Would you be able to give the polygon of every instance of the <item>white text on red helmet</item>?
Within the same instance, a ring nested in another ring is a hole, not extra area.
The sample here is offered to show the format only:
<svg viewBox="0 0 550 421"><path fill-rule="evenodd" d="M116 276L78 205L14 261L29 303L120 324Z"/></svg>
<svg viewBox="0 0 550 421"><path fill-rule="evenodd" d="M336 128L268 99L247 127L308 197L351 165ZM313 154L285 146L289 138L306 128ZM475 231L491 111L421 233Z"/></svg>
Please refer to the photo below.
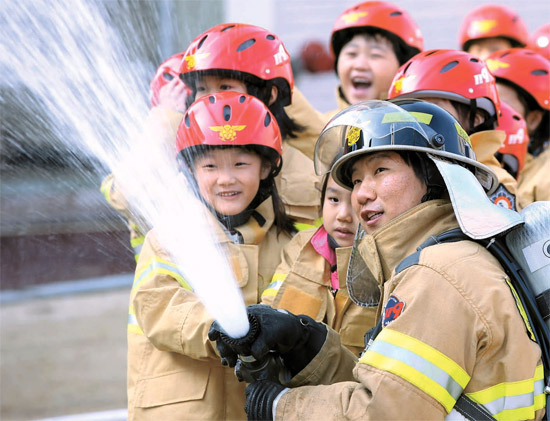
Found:
<svg viewBox="0 0 550 421"><path fill-rule="evenodd" d="M482 84L491 82L492 78L487 68L483 67L480 73L475 75L474 76L475 85L480 85Z"/></svg>
<svg viewBox="0 0 550 421"><path fill-rule="evenodd" d="M517 132L508 136L508 143L509 145L516 144L521 144L524 142L525 136L525 132L523 128L520 128Z"/></svg>
<svg viewBox="0 0 550 421"><path fill-rule="evenodd" d="M283 63L289 59L289 57L284 48L282 44L281 46L280 44L278 52L275 55L274 53L275 64L278 65L282 63Z"/></svg>

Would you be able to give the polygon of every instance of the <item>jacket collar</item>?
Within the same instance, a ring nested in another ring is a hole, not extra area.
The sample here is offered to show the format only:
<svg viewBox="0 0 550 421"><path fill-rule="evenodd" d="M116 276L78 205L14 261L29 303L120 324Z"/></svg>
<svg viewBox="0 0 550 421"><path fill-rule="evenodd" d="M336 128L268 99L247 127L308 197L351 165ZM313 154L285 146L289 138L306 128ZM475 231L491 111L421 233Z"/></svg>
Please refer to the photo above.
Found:
<svg viewBox="0 0 550 421"><path fill-rule="evenodd" d="M505 132L500 130L488 130L475 133L469 136L478 161L484 162L491 158L501 147L505 140L506 136Z"/></svg>
<svg viewBox="0 0 550 421"><path fill-rule="evenodd" d="M259 215L258 218L252 215L247 222L235 228L235 230L241 238L243 244L252 244L256 245L261 243L266 234L274 223L274 216L275 218L271 195L259 205L255 210ZM229 234L213 214L209 212L217 241L221 243L234 242L234 235ZM263 221L263 225L259 223Z"/></svg>
<svg viewBox="0 0 550 421"><path fill-rule="evenodd" d="M419 205L406 212L387 224L372 235L366 235L359 247L359 251L368 266L372 270L380 284L390 278L396 266L406 257L415 252L417 247L430 237L458 227L452 206L447 200L432 200Z"/></svg>

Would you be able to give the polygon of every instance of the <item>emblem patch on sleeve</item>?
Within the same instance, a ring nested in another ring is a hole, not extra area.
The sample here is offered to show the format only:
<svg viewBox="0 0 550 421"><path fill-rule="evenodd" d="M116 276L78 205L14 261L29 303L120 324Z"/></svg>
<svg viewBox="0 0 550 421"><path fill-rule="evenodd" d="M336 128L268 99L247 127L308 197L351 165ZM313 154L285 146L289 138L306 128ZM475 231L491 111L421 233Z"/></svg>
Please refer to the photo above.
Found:
<svg viewBox="0 0 550 421"><path fill-rule="evenodd" d="M509 192L504 185L500 184L496 191L490 196L490 200L495 204L502 207L513 210L517 209L516 208L516 200L515 195Z"/></svg>
<svg viewBox="0 0 550 421"><path fill-rule="evenodd" d="M394 294L390 294L388 301L384 309L383 327L385 327L397 318L401 314L405 307L405 302L401 300L398 296Z"/></svg>

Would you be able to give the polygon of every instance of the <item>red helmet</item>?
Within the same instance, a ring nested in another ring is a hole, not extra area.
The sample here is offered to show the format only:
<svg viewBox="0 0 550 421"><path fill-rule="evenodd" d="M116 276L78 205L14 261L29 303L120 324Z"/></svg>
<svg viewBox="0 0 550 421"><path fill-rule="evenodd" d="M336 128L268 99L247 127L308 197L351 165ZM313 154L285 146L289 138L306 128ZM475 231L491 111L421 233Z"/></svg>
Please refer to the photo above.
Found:
<svg viewBox="0 0 550 421"><path fill-rule="evenodd" d="M416 49L421 52L424 47L424 39L418 26L408 12L398 6L388 2L382 1L367 1L348 8L338 17L333 27L331 35L331 48L335 57L339 57L338 56L343 44L338 35L343 31L354 29L361 29L366 27L370 27L383 30L395 35L408 46Z"/></svg>
<svg viewBox="0 0 550 421"><path fill-rule="evenodd" d="M431 50L422 52L412 58L399 69L394 78L390 87L388 98L404 97L420 99L430 97L447 99L474 106L484 110L496 121L498 121L500 102L495 81L484 62L473 55L460 50L443 49L441 50Z"/></svg>
<svg viewBox="0 0 550 421"><path fill-rule="evenodd" d="M541 26L532 33L528 43L528 47L539 54L546 58L550 60L550 22Z"/></svg>
<svg viewBox="0 0 550 421"><path fill-rule="evenodd" d="M501 80L512 84L520 88L532 97L542 109L550 110L550 62L542 56L526 48L514 48L498 51L492 54L487 59L487 64L492 73L499 82Z"/></svg>
<svg viewBox="0 0 550 421"><path fill-rule="evenodd" d="M494 4L486 4L478 7L469 12L462 21L459 31L459 44L462 50L467 51L471 42L479 39L499 37L509 39L514 46L525 46L528 41L528 29L521 17L513 10L506 6Z"/></svg>
<svg viewBox="0 0 550 421"><path fill-rule="evenodd" d="M180 69L183 78L190 86L194 72L202 72L212 70L223 70L246 73L264 81L272 81L278 85L283 106L291 103L291 95L294 83L290 56L280 39L275 35L266 29L253 25L237 23L227 23L214 26L193 40L185 52Z"/></svg>
<svg viewBox="0 0 550 421"><path fill-rule="evenodd" d="M279 128L274 117L264 104L258 99L250 95L229 91L224 91L203 97L195 101L187 110L178 128L176 139L177 148L178 152L190 152L199 147L207 145L215 146L237 146L256 145L261 153L273 157L273 169L277 169L282 152L282 140Z"/></svg>
<svg viewBox="0 0 550 421"><path fill-rule="evenodd" d="M522 116L514 110L508 103L501 102L501 116L497 130L503 130L506 134L506 138L502 147L498 150L500 161L508 172L518 178L521 171L524 165L529 139L526 123Z"/></svg>
<svg viewBox="0 0 550 421"><path fill-rule="evenodd" d="M172 56L163 62L158 68L150 84L150 103L151 107L158 106L159 96L160 90L174 78L179 78L179 70L184 53L180 52Z"/></svg>

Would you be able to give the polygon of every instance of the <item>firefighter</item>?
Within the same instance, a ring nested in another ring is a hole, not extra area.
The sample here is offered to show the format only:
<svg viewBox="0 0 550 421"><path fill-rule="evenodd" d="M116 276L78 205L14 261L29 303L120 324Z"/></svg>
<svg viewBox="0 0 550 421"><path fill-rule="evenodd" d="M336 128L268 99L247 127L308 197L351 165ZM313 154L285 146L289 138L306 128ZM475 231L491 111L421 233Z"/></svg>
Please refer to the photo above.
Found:
<svg viewBox="0 0 550 421"><path fill-rule="evenodd" d="M296 314L306 314L314 319L325 323L340 333L342 343L357 356L363 348L364 328L369 325L374 326L375 309L368 309L354 304L348 296L345 281L345 270L358 223L357 215L352 211L350 192L337 184L329 174L325 174L322 193L322 208L323 226L300 232L283 249L282 260L273 277L272 282L262 294L261 303L270 305L275 308L284 309Z"/></svg>
<svg viewBox="0 0 550 421"><path fill-rule="evenodd" d="M500 101L494 78L483 61L469 53L448 49L424 51L403 65L396 74L389 91L388 98L416 98L432 102L454 114L470 137L478 160L488 166L497 174L500 186L490 195L493 202L511 209L516 210L516 198L517 180L503 168L495 155L505 141L505 132L496 130L500 113Z"/></svg>
<svg viewBox="0 0 550 421"><path fill-rule="evenodd" d="M441 419L460 415L455 408L466 400L476 409L482 408L496 418L541 419L545 411L544 377L540 346L531 338L530 326L502 267L486 248L470 239L491 238L523 223L519 213L492 204L485 195L499 184L490 169L477 161L467 134L454 117L436 105L422 101L368 101L348 108L332 120L321 134L318 144L338 142L346 152L330 170L337 183L351 190L353 205L363 229L357 233L349 264L347 280L350 297L362 305L377 307L378 333L372 333L362 356L357 360L343 347L334 331L306 316L298 316L259 305L249 307L248 314L258 320L260 333L252 343L234 346L224 340L216 323L210 329L210 338L215 338L226 363L232 364L237 356L249 353L260 359L268 349L279 352L293 376L285 385L265 380L255 382L247 387L245 408L250 419ZM450 229L466 234L466 239L450 242L441 241ZM328 155L319 157L320 162L330 162Z"/></svg>
<svg viewBox="0 0 550 421"><path fill-rule="evenodd" d="M319 204L321 180L315 174L312 162L314 143L325 123L320 114L312 108L299 91L295 88L290 57L281 40L271 32L258 26L238 23L227 23L214 26L198 36L192 41L185 53L180 70L182 79L192 90L188 103L206 94L223 90L235 90L253 95L261 99L270 109L277 120L283 137L283 168L276 180L279 191L288 214L296 220L298 229L306 229L320 224L320 208Z"/></svg>
<svg viewBox="0 0 550 421"><path fill-rule="evenodd" d="M525 119L530 137L525 169L518 183L519 209L523 208L534 201L550 200L550 181L547 175L550 156L548 149L550 141L550 62L540 55L528 49L516 48L496 52L487 57L487 65L495 77L498 91L502 101L508 103Z"/></svg>
<svg viewBox="0 0 550 421"><path fill-rule="evenodd" d="M528 42L529 34L526 24L516 11L507 6L495 4L485 4L472 9L464 18L459 29L458 40L460 49L474 55L483 60L496 51L516 47L525 47Z"/></svg>
<svg viewBox="0 0 550 421"><path fill-rule="evenodd" d="M186 100L190 89L179 79L179 69L183 55L183 51L166 59L158 68L150 84L149 98L150 102L150 114L147 122L160 122L162 125L158 133L172 133L177 127L179 119L166 120L162 110L172 110L178 114L184 112L186 108ZM139 212L133 208L124 193L125 188L120 186L120 181L116 180L113 173L106 176L102 182L100 189L109 205L125 218L130 232L130 244L134 252L134 256L137 263L145 235L151 227L144 218L140 217ZM165 143L169 145L173 143L172 138L164 138Z"/></svg>
<svg viewBox="0 0 550 421"><path fill-rule="evenodd" d="M204 96L189 107L177 131L178 158L183 172L190 176L205 207L210 211L215 237L233 265L236 279L247 304L257 303L280 261L280 251L294 233L293 223L285 213L273 180L281 166L281 135L274 117L261 101L249 95L235 92L221 92ZM212 318L183 275L186 269L177 267L152 228L147 235L137 266L134 284L131 292L128 331L128 407L130 420L153 419L244 419L244 386L238 382L230 369L221 366L214 346L206 337Z"/></svg>
<svg viewBox="0 0 550 421"><path fill-rule="evenodd" d="M337 89L336 96L338 108L326 114L330 117L351 104L370 99L386 99L391 80L401 65L424 49L424 40L418 26L408 12L390 2L382 1L367 1L355 5L342 12L335 22L331 34L331 50L335 58L335 70L340 83Z"/></svg>

